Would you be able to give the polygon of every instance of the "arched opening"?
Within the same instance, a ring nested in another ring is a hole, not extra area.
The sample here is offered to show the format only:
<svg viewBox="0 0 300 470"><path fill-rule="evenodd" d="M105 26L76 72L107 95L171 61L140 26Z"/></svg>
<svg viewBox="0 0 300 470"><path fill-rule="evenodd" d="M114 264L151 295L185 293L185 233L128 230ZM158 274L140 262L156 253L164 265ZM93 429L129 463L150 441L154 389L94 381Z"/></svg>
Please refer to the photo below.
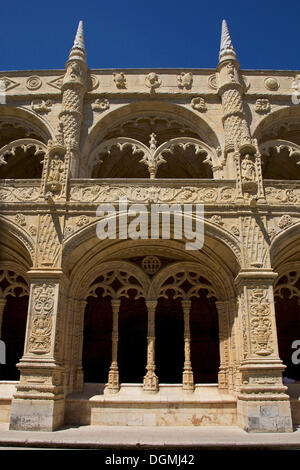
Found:
<svg viewBox="0 0 300 470"><path fill-rule="evenodd" d="M128 298L122 298L119 313L119 338L118 353L119 375L120 383L142 383L145 372L145 367L147 359L147 310L145 302L142 298L135 300L132 296Z"/></svg>
<svg viewBox="0 0 300 470"><path fill-rule="evenodd" d="M83 350L82 359L82 363L84 374L84 381L94 383L106 383L108 378L108 371L111 363L112 331L112 314L111 303L109 297L104 297L100 296L94 297L88 296L84 316Z"/></svg>
<svg viewBox="0 0 300 470"><path fill-rule="evenodd" d="M214 298L207 298L203 294L198 298L192 299L190 315L191 345L191 360L195 383L218 383L218 373L220 364L219 337L218 314Z"/></svg>
<svg viewBox="0 0 300 470"><path fill-rule="evenodd" d="M102 274L91 284L87 298L87 303L84 316L83 346L82 361L85 382L107 383L111 366L113 362L117 363L119 383L142 383L145 370L147 347L147 310L139 281L125 270L111 269Z"/></svg>
<svg viewBox="0 0 300 470"><path fill-rule="evenodd" d="M23 354L26 330L26 326L28 306L28 287L23 277L12 271L6 270L0 270L0 289L6 302L5 303L2 318L1 339L4 343L6 352L6 363L0 365L0 380L19 380L19 371L16 366Z"/></svg>
<svg viewBox="0 0 300 470"><path fill-rule="evenodd" d="M87 138L84 150L88 156L88 164L81 168L81 173L85 172L87 177L98 178L149 178L149 173L155 172L155 178L213 178L212 166L218 167L218 158L216 149L220 146L215 133L204 120L182 107L165 103L156 103L154 112L152 102L145 102L134 105L125 106L104 116L94 127ZM154 151L165 144L170 143L175 139L183 139L182 144L168 150L163 156L165 162L160 161L157 168L153 171L158 155ZM206 156L200 153L199 149L187 144L188 141L196 141L209 150L209 164ZM141 148L148 149L145 153Z"/></svg>
<svg viewBox="0 0 300 470"><path fill-rule="evenodd" d="M0 179L34 179L41 178L42 172L42 163L46 148L45 144L47 137L44 132L36 126L20 121L7 118L7 120L0 121L1 134L0 139Z"/></svg>
<svg viewBox="0 0 300 470"><path fill-rule="evenodd" d="M279 151L274 147L269 149L268 155L262 155L262 176L264 179L285 180L296 180L300 179L300 155L291 155L289 148L283 148Z"/></svg>
<svg viewBox="0 0 300 470"><path fill-rule="evenodd" d="M156 350L155 356L156 368L156 372L160 383L176 383L180 384L182 381L182 376L184 361L184 338L183 333L184 329L183 314L180 299L164 298L159 298L155 318Z"/></svg>
<svg viewBox="0 0 300 470"><path fill-rule="evenodd" d="M42 166L43 158L43 153L35 154L36 150L32 148L25 150L21 148L17 148L13 154L8 154L3 158L7 163L0 166L0 179L37 179L41 178L42 174L43 164Z"/></svg>
<svg viewBox="0 0 300 470"><path fill-rule="evenodd" d="M183 372L189 362L191 367L194 378L194 383L217 383L220 363L218 315L215 303L216 299L211 283L191 267L187 266L183 269L179 267L161 283L160 292L156 310L155 322L157 375L161 383L181 383L183 379ZM168 273L172 272L172 265L168 271Z"/></svg>
<svg viewBox="0 0 300 470"><path fill-rule="evenodd" d="M279 357L287 367L283 374L290 379L300 381L300 367L293 359L293 353L295 350L293 344L295 340L299 340L300 324L300 271L291 271L280 277L275 286L274 293L277 331L278 339Z"/></svg>

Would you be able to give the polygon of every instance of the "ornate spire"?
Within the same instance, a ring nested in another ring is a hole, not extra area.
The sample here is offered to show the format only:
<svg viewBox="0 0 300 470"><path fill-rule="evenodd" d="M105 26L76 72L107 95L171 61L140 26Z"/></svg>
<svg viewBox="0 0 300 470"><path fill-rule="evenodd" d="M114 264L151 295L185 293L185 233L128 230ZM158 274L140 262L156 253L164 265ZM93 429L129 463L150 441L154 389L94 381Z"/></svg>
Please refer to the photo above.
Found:
<svg viewBox="0 0 300 470"><path fill-rule="evenodd" d="M80 60L85 62L86 60L86 54L84 41L83 22L81 19L79 22L73 46L70 52L69 56L69 60Z"/></svg>
<svg viewBox="0 0 300 470"><path fill-rule="evenodd" d="M236 59L236 53L232 43L228 28L227 23L225 19L223 19L222 26L221 42L220 47L219 60L221 60L225 58L225 56L232 59Z"/></svg>

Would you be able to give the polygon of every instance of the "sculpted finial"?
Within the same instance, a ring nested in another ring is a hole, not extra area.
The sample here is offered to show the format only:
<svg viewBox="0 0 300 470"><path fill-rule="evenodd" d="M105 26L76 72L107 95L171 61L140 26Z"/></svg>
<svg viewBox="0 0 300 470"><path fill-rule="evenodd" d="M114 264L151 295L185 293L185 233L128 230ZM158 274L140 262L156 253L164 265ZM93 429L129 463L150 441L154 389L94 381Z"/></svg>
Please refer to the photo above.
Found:
<svg viewBox="0 0 300 470"><path fill-rule="evenodd" d="M86 58L86 56L85 45L84 40L83 21L81 20L80 19L76 34L73 46L70 52L69 59L75 59L80 60L85 62Z"/></svg>
<svg viewBox="0 0 300 470"><path fill-rule="evenodd" d="M227 24L226 20L224 19L222 23L222 29L221 40L219 58L220 60L224 58L224 56L229 56L228 58L236 59L236 53L232 43Z"/></svg>

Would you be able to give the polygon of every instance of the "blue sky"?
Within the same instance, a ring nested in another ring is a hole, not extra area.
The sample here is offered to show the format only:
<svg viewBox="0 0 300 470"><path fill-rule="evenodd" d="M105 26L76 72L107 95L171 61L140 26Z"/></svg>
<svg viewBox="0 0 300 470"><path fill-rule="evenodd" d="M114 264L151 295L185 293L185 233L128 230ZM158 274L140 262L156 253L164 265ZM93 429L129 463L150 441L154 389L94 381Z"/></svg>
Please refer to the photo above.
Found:
<svg viewBox="0 0 300 470"><path fill-rule="evenodd" d="M126 0L94 1L85 0L62 1L52 0L46 3L41 0L25 1L16 1L2 2L0 35L1 41L0 70L18 70L63 69L72 44L79 19L83 19L89 68L170 68L174 67L187 68L213 68L217 66L222 18L227 19L233 43L237 52L242 69L280 69L300 70L299 40L300 18L300 1L254 0L203 1L199 0Z"/></svg>

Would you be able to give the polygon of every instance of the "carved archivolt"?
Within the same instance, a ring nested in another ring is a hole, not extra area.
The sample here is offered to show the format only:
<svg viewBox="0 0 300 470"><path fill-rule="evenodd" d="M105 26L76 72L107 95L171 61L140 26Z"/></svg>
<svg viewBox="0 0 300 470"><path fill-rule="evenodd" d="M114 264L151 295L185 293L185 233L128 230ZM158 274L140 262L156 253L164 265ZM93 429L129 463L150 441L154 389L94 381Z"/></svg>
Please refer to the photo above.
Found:
<svg viewBox="0 0 300 470"><path fill-rule="evenodd" d="M286 298L284 294L286 291L289 299L295 297L300 300L300 281L299 283L300 275L300 271L290 271L285 274L278 279L275 284L274 291L274 296L282 299Z"/></svg>
<svg viewBox="0 0 300 470"><path fill-rule="evenodd" d="M2 164L6 164L6 162L4 158L6 154L10 154L15 155L16 149L20 148L25 152L32 148L34 149L34 155L37 156L35 155L45 154L47 149L47 146L43 143L37 140L33 139L19 139L12 142L11 142L0 149L0 165Z"/></svg>
<svg viewBox="0 0 300 470"><path fill-rule="evenodd" d="M30 235L21 227L15 223L13 223L9 220L7 218L1 217L0 218L0 223L2 227L2 229L6 228L12 236L15 236L28 251L31 256L32 260L33 259L35 250L35 245L34 241Z"/></svg>
<svg viewBox="0 0 300 470"><path fill-rule="evenodd" d="M259 149L262 155L269 155L270 151L270 149L274 149L276 150L278 154L284 149L288 150L289 156L290 157L300 157L300 146L291 142L284 140L280 139L276 139L274 140L270 140L259 145Z"/></svg>
<svg viewBox="0 0 300 470"><path fill-rule="evenodd" d="M103 296L111 296L111 298L116 299L120 298L123 296L127 297L130 289L134 289L135 291L136 298L142 297L146 298L147 293L149 289L150 282L149 278L141 268L136 265L126 261L109 261L107 262L101 263L101 267L97 266L87 270L85 274L80 280L79 293L82 298L85 298L90 295L93 296L97 296L96 290L100 288ZM86 286L89 286L87 290Z"/></svg>
<svg viewBox="0 0 300 470"><path fill-rule="evenodd" d="M1 297L6 297L10 295L14 297L21 297L29 294L29 289L27 284L23 278L18 274L13 271L6 269L0 271L0 286L2 283L2 289L0 287Z"/></svg>
<svg viewBox="0 0 300 470"><path fill-rule="evenodd" d="M193 297L200 297L201 293L205 293L207 298L212 297L216 297L215 291L210 283L197 272L196 272L191 269L190 271L185 270L179 271L169 277L163 284L160 288L158 293L158 297L169 298L169 295L172 295L174 299L178 298L185 299L190 299Z"/></svg>
<svg viewBox="0 0 300 470"><path fill-rule="evenodd" d="M96 297L98 296L96 291L100 289L102 297L109 296L113 299L119 299L122 297L129 297L129 292L134 290L134 295L135 299L141 298L145 298L145 293L142 286L136 278L131 274L125 271L118 269L114 269L110 271L107 271L99 276L99 278L91 285L87 296L91 296ZM114 284L117 280L120 287L117 289L114 288Z"/></svg>
<svg viewBox="0 0 300 470"><path fill-rule="evenodd" d="M216 297L215 291L212 285L201 274L191 267L190 269L176 264L176 266L168 266L160 275L155 277L153 281L148 280L148 289L146 289L138 279L138 277L132 275L132 269L126 270L126 263L124 263L123 269L107 269L101 272L100 276L90 285L86 297L92 296L96 297L101 293L102 297L109 296L113 299L119 299L122 297L129 297L129 291L133 291L135 299L141 298L148 299L161 297L166 298L170 296L174 298L189 299L193 297L199 297L204 294L207 298L212 297ZM117 282L118 288L114 288Z"/></svg>
<svg viewBox="0 0 300 470"><path fill-rule="evenodd" d="M206 157L203 163L208 163L212 166L217 164L217 156L211 148L204 143L194 138L185 137L172 139L156 147L156 137L153 132L150 136L149 147L137 140L125 137L118 137L102 143L92 152L89 164L89 170L90 174L96 163L102 163L100 156L103 154L110 154L112 147L117 147L121 151L126 147L130 147L133 155L136 154L141 154L140 162L147 166L151 178L155 178L157 172L158 166L167 161L163 158L163 154L174 154L177 147L185 150L190 147L194 147L196 155L202 154Z"/></svg>

